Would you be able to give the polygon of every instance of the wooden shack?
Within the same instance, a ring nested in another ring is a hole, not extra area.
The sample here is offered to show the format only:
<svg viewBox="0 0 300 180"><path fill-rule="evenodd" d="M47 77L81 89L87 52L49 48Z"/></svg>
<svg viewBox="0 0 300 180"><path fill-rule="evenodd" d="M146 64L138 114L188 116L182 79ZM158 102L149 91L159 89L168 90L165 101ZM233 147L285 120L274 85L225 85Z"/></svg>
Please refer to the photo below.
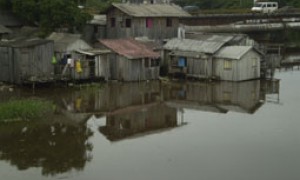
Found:
<svg viewBox="0 0 300 180"><path fill-rule="evenodd" d="M235 81L241 81L260 78L260 63L262 54L251 46L228 46L223 48L214 55L213 69L214 77L220 80Z"/></svg>
<svg viewBox="0 0 300 180"><path fill-rule="evenodd" d="M90 76L90 66L89 62L85 61L81 61L80 57L76 56L76 51L79 50L84 50L93 48L88 44L88 43L81 39L81 34L59 33L53 32L50 36L46 38L54 41L54 51L55 57L57 62L55 66L55 72L56 78L60 79L60 78L69 80L71 79L75 80L80 79L88 79ZM80 63L80 71L76 70L76 63ZM84 71L81 70L86 70Z"/></svg>
<svg viewBox="0 0 300 180"><path fill-rule="evenodd" d="M58 33L54 32L52 34L47 37L47 39L54 41L54 53L57 59L59 60L63 58L65 54L71 54L75 52L73 51L80 50L90 49L91 47L91 46L83 40L81 39L81 35L79 34L62 33Z"/></svg>
<svg viewBox="0 0 300 180"><path fill-rule="evenodd" d="M53 41L47 40L24 40L22 41L10 41L0 42L0 81L8 82L10 83L21 84L31 82L45 82L53 80L53 66L51 62L53 55Z"/></svg>
<svg viewBox="0 0 300 180"><path fill-rule="evenodd" d="M139 37L148 37L149 39L153 39L160 40L172 38L177 36L177 30L179 26L179 17L187 17L191 16L180 7L176 5L172 4L143 4L117 3L113 3L106 13L107 15L107 37L110 39L116 38Z"/></svg>
<svg viewBox="0 0 300 180"><path fill-rule="evenodd" d="M75 56L78 61L79 59L82 65L83 63L82 70L82 71L85 75L81 77L85 77L87 79L94 80L99 79L103 79L106 77L102 74L103 68L103 66L106 66L100 63L103 62L101 61L106 62L105 60L111 52L110 50L104 49L90 49L86 50L77 50L74 56ZM74 74L77 76L79 76L78 72Z"/></svg>
<svg viewBox="0 0 300 180"><path fill-rule="evenodd" d="M159 69L160 59L159 61L160 54L141 42L133 39L126 39L111 40L100 40L100 43L113 52L108 55L103 55L100 57L98 65L99 75L103 77L107 80L135 81L148 80L153 80L159 78Z"/></svg>
<svg viewBox="0 0 300 180"><path fill-rule="evenodd" d="M166 66L168 75L172 75L177 74L182 74L189 77L202 78L209 79L213 77L213 54L217 52L225 43L225 42L202 41L200 40L182 39L176 38L172 39L165 44L164 47L163 60L164 58L163 66Z"/></svg>

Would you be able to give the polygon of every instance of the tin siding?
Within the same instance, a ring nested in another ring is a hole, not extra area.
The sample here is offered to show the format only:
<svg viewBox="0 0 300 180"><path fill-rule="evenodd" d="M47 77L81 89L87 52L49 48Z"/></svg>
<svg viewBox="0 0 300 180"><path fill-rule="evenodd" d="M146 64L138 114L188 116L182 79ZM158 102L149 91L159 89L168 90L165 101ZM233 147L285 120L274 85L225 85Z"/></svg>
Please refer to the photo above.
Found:
<svg viewBox="0 0 300 180"><path fill-rule="evenodd" d="M239 65L240 73L238 77L236 79L240 81L244 80L255 79L260 78L260 56L254 51L249 51L249 52L245 54L239 62ZM256 66L253 66L253 59L256 59Z"/></svg>
<svg viewBox="0 0 300 180"><path fill-rule="evenodd" d="M234 62L236 60L229 60L232 61L232 68L230 69L224 69L224 62L226 59L217 58L213 60L215 61L215 66L214 68L215 70L215 75L217 79L222 80L234 81L235 80L234 78L234 74L233 72L235 68L236 70Z"/></svg>
<svg viewBox="0 0 300 180"><path fill-rule="evenodd" d="M240 81L254 79L260 78L260 58L259 54L252 50L247 53L239 60L231 60L232 62L232 69L224 69L224 63L225 59L217 58L213 61L215 61L215 68L214 66L215 72L215 76L221 80L236 81ZM257 66L255 67L251 66L253 65L253 58L257 58L256 59Z"/></svg>

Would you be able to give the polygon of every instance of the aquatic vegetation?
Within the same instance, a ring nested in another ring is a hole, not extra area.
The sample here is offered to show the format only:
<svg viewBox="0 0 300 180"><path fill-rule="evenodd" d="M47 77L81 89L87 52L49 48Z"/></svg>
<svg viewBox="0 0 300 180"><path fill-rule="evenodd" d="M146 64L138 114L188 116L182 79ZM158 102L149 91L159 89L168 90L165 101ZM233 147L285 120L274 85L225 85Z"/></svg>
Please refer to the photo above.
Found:
<svg viewBox="0 0 300 180"><path fill-rule="evenodd" d="M8 102L4 103L0 103L0 121L12 121L31 120L41 118L46 115L52 114L53 113L55 108L53 104L51 102L39 99L25 99L21 100L12 100Z"/></svg>

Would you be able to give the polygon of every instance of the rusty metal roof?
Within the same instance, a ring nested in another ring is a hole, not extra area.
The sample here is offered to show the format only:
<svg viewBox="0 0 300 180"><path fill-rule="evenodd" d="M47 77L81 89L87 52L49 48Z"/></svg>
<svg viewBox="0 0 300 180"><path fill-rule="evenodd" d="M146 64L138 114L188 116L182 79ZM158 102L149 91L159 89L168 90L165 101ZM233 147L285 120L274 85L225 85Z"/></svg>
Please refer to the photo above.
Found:
<svg viewBox="0 0 300 180"><path fill-rule="evenodd" d="M191 16L190 14L186 12L179 6L172 4L137 4L117 3L113 3L112 6L117 8L123 12L131 16L138 17L187 17Z"/></svg>
<svg viewBox="0 0 300 180"><path fill-rule="evenodd" d="M251 46L228 46L221 49L221 50L214 55L214 57L228 59L238 60L250 50L254 47Z"/></svg>
<svg viewBox="0 0 300 180"><path fill-rule="evenodd" d="M181 39L175 38L177 39L172 39L169 41L164 45L164 49L170 50L173 51L180 51L193 52L202 53L213 54L219 50L225 43L226 42L221 42L205 41L197 40L185 39Z"/></svg>
<svg viewBox="0 0 300 180"><path fill-rule="evenodd" d="M156 52L153 51L153 49L138 41L133 39L103 39L105 40L100 40L101 43L108 48L120 55L124 56L129 59L136 59L148 57L149 58L159 58L160 54Z"/></svg>

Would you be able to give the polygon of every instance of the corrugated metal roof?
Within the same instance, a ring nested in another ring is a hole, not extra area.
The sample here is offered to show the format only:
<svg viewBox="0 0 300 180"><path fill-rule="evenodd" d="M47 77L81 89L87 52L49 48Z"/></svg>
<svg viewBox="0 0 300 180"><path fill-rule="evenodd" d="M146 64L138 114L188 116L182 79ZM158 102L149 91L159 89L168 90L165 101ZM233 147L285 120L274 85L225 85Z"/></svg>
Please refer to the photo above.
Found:
<svg viewBox="0 0 300 180"><path fill-rule="evenodd" d="M29 47L36 46L48 43L52 43L54 42L50 40L40 39L29 39L25 40L14 40L4 41L0 41L0 46L5 47L14 47L18 48L23 47Z"/></svg>
<svg viewBox="0 0 300 180"><path fill-rule="evenodd" d="M199 55L202 54L197 52L193 52L179 51L174 51L170 53L170 55L177 56L182 56L187 57L198 58L202 57Z"/></svg>
<svg viewBox="0 0 300 180"><path fill-rule="evenodd" d="M0 25L0 34L8 34L12 33L12 31L4 26L2 25Z"/></svg>
<svg viewBox="0 0 300 180"><path fill-rule="evenodd" d="M128 15L136 17L187 17L192 16L186 12L179 6L172 4L133 4L117 3L113 3L112 5Z"/></svg>
<svg viewBox="0 0 300 180"><path fill-rule="evenodd" d="M78 41L82 41L81 44L87 48L84 49L88 49L91 48L86 42L81 39L81 35L79 34L62 33L58 33L54 32L46 39L53 40L54 42L54 50L59 52L63 52L66 51L67 47L77 42Z"/></svg>
<svg viewBox="0 0 300 180"><path fill-rule="evenodd" d="M76 34L62 33L58 33L54 32L46 39L48 39L52 40L56 42L61 42L70 43L74 42L79 39L80 39L81 35L80 34Z"/></svg>
<svg viewBox="0 0 300 180"><path fill-rule="evenodd" d="M93 56L102 54L106 54L111 53L111 51L106 49L90 49L88 50L76 50L76 52L79 52L77 53Z"/></svg>
<svg viewBox="0 0 300 180"><path fill-rule="evenodd" d="M167 42L164 46L164 49L171 50L192 52L205 53L212 54L219 50L225 43L223 42L202 41L200 40L182 39L181 39L171 39L171 40Z"/></svg>
<svg viewBox="0 0 300 180"><path fill-rule="evenodd" d="M221 58L229 59L233 59L238 60L244 55L251 49L252 49L252 46L228 46L221 49L221 50L214 55L214 57Z"/></svg>
<svg viewBox="0 0 300 180"><path fill-rule="evenodd" d="M239 41L247 37L246 35L242 34L218 34L200 33L186 33L186 38L191 39L203 40L208 41L226 42L235 41Z"/></svg>
<svg viewBox="0 0 300 180"><path fill-rule="evenodd" d="M100 42L108 48L120 55L122 55L128 58L129 59L137 59L146 57L151 58L159 58L159 53L155 52L144 44L133 39L113 39L115 40L109 39L105 39L107 40L100 40Z"/></svg>

